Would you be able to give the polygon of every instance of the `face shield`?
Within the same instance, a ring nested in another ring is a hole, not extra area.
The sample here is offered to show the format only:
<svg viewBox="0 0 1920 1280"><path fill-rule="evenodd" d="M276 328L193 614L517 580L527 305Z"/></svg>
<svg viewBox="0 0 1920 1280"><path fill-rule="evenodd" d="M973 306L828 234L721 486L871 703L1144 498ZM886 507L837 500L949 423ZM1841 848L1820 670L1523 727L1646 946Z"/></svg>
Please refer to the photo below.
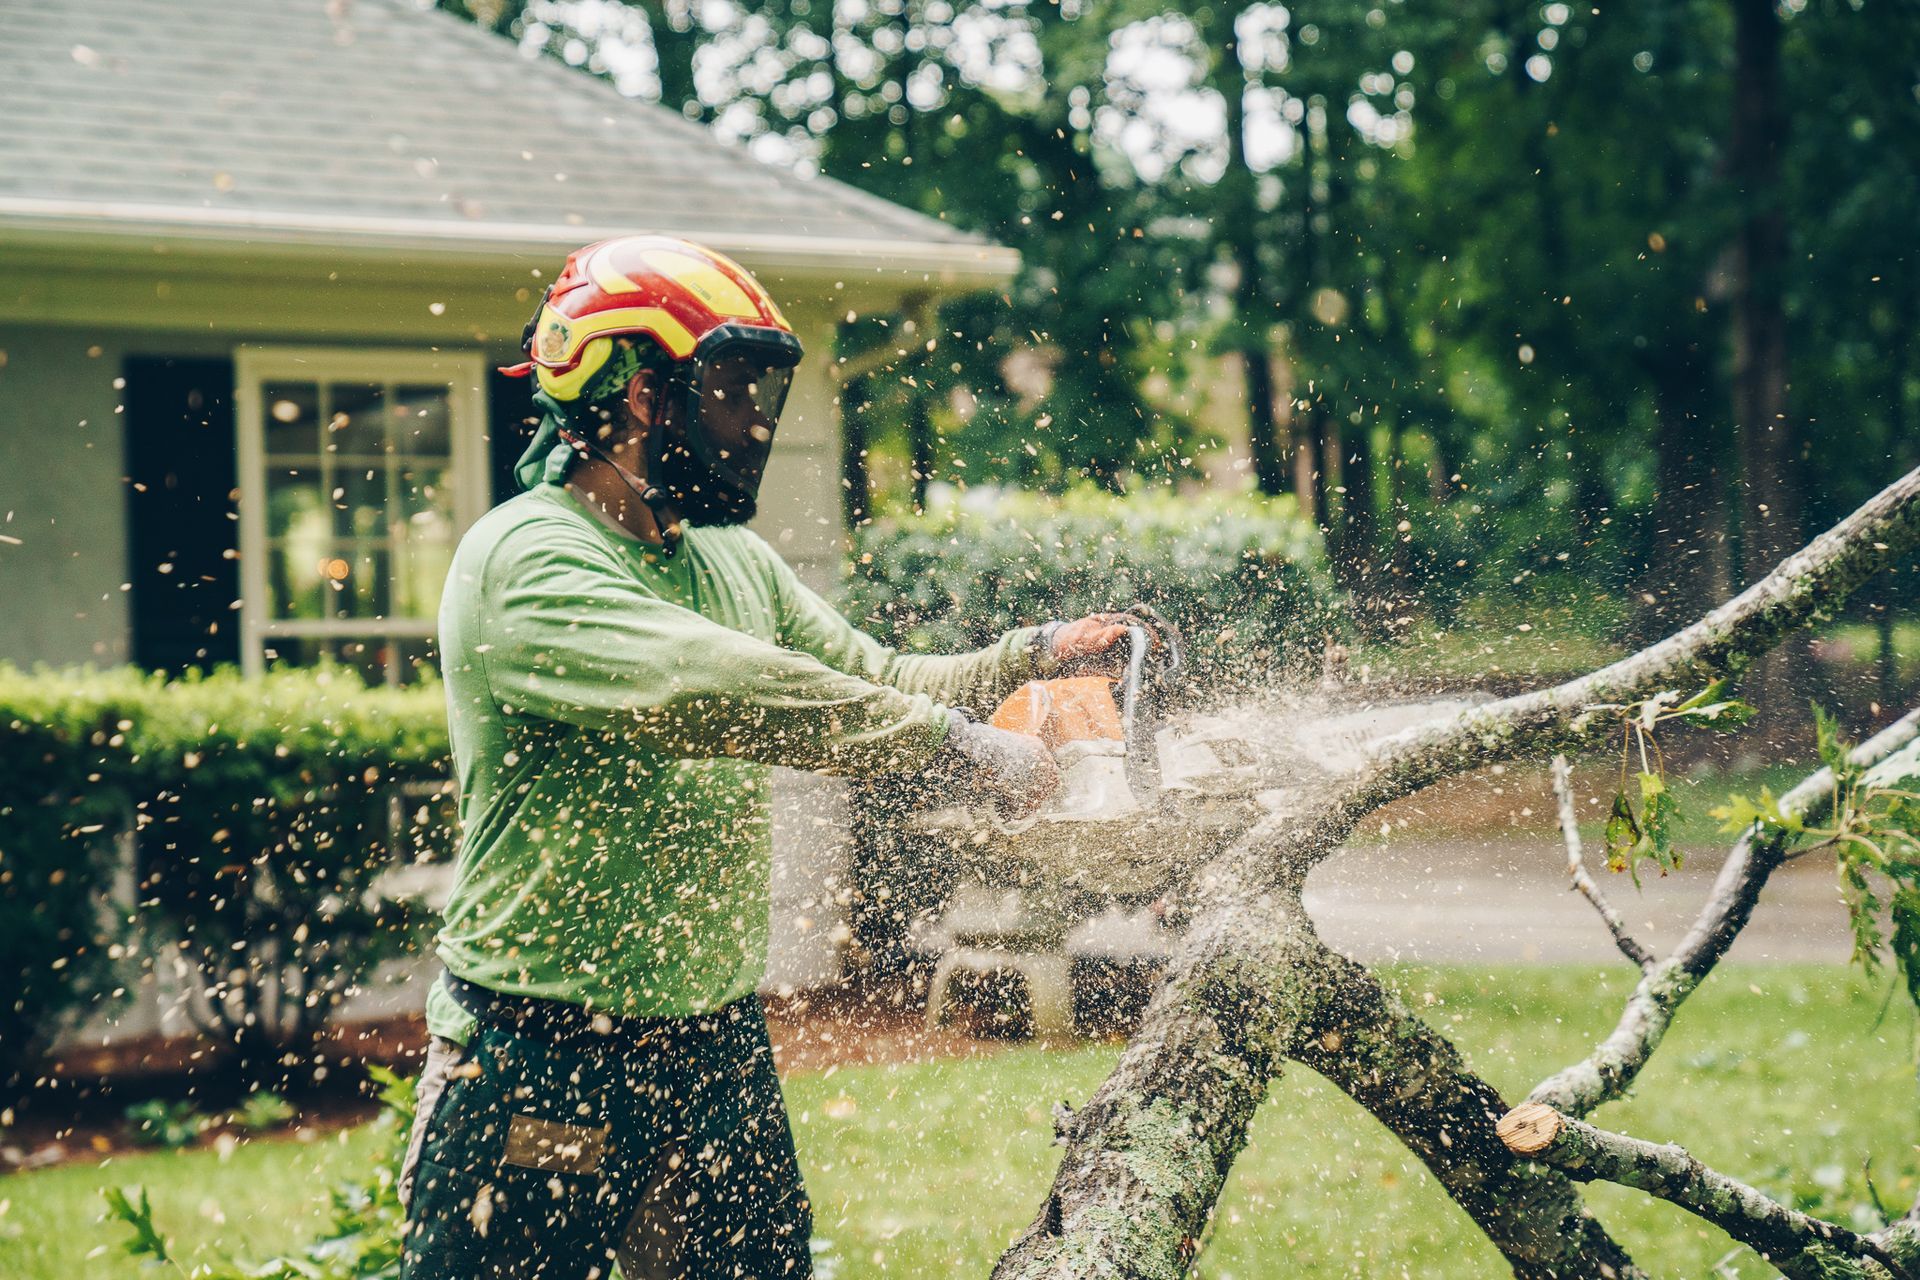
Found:
<svg viewBox="0 0 1920 1280"><path fill-rule="evenodd" d="M800 354L800 343L789 333L763 328L729 325L709 335L696 353L686 386L679 431L666 449L664 486L684 514L698 524L741 524L752 517L777 428Z"/></svg>

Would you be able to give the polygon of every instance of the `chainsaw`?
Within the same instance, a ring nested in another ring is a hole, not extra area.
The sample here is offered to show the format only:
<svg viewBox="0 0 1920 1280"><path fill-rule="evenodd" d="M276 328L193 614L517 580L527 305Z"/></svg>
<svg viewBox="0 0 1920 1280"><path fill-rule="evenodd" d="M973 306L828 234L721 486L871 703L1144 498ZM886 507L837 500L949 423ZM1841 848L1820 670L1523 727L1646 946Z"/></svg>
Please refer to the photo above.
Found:
<svg viewBox="0 0 1920 1280"><path fill-rule="evenodd" d="M921 815L914 826L943 843L947 855L984 885L1018 888L1032 908L1073 913L1107 903L1125 906L1151 903L1252 819L1262 774L1232 725L1222 729L1184 706L1188 671L1180 637L1171 626L1129 626L1121 675L1078 676L1028 682L1006 699L989 718L992 726L1038 737L1053 754L1061 775L1061 785L1034 814L1012 821L990 806L954 806Z"/></svg>
<svg viewBox="0 0 1920 1280"><path fill-rule="evenodd" d="M989 719L994 727L1037 737L1052 751L1061 774L1060 788L1038 812L1017 822L1000 821L1001 830L1014 835L1046 822L1118 820L1143 810L1160 790L1163 772L1158 738L1170 706L1185 677L1184 656L1177 630L1164 626L1157 635L1142 625L1127 627L1127 658L1120 676L1066 677L1027 683L1006 699Z"/></svg>

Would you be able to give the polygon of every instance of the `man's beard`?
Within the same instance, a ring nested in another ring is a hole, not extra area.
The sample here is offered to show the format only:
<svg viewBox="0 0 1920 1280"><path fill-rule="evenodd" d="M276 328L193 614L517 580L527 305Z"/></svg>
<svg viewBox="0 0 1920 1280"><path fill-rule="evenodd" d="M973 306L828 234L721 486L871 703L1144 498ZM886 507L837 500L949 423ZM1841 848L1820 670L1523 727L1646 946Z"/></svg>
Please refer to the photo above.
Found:
<svg viewBox="0 0 1920 1280"><path fill-rule="evenodd" d="M757 483L750 493L731 486L715 475L698 456L678 441L669 444L659 462L660 474L656 482L682 518L698 526L713 527L746 524L757 511Z"/></svg>

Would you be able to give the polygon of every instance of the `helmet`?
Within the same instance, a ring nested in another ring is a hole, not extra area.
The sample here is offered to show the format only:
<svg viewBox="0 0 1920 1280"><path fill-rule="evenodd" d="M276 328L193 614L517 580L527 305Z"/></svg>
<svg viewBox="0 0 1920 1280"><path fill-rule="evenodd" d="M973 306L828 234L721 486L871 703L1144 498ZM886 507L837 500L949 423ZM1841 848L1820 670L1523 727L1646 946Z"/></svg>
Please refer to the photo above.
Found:
<svg viewBox="0 0 1920 1280"><path fill-rule="evenodd" d="M658 235L633 235L601 241L572 252L522 336L529 360L502 372L536 378L540 398L577 426L583 424L575 412L592 395L605 395L610 379L624 385L641 362L615 356L651 345L668 372L658 403L665 408L677 397L682 407L677 431L653 431L648 442L648 501L704 523L738 523L751 518L772 439L802 348L790 325L757 280L732 260L686 240ZM568 443L587 452L600 452L591 440L569 432Z"/></svg>

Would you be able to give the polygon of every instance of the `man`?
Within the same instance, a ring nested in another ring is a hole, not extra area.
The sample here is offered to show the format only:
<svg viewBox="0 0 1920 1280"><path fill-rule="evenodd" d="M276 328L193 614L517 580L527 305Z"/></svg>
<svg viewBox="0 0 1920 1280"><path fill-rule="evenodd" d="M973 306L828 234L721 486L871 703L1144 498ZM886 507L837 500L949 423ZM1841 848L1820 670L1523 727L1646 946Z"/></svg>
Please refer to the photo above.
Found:
<svg viewBox="0 0 1920 1280"><path fill-rule="evenodd" d="M605 1278L617 1257L625 1276L808 1276L810 1217L756 992L767 954L770 856L767 765L941 787L1017 813L1032 811L1058 782L1042 744L976 722L1026 679L1112 664L1124 629L1119 614L1010 632L977 654L905 657L856 632L747 529L800 344L765 291L737 264L682 240L634 235L573 253L529 325L525 341L544 419L517 471L525 492L488 513L463 539L450 571L439 624L464 838L437 951L448 971L429 993L430 1051L401 1186L409 1211L405 1274L413 1280Z"/></svg>

